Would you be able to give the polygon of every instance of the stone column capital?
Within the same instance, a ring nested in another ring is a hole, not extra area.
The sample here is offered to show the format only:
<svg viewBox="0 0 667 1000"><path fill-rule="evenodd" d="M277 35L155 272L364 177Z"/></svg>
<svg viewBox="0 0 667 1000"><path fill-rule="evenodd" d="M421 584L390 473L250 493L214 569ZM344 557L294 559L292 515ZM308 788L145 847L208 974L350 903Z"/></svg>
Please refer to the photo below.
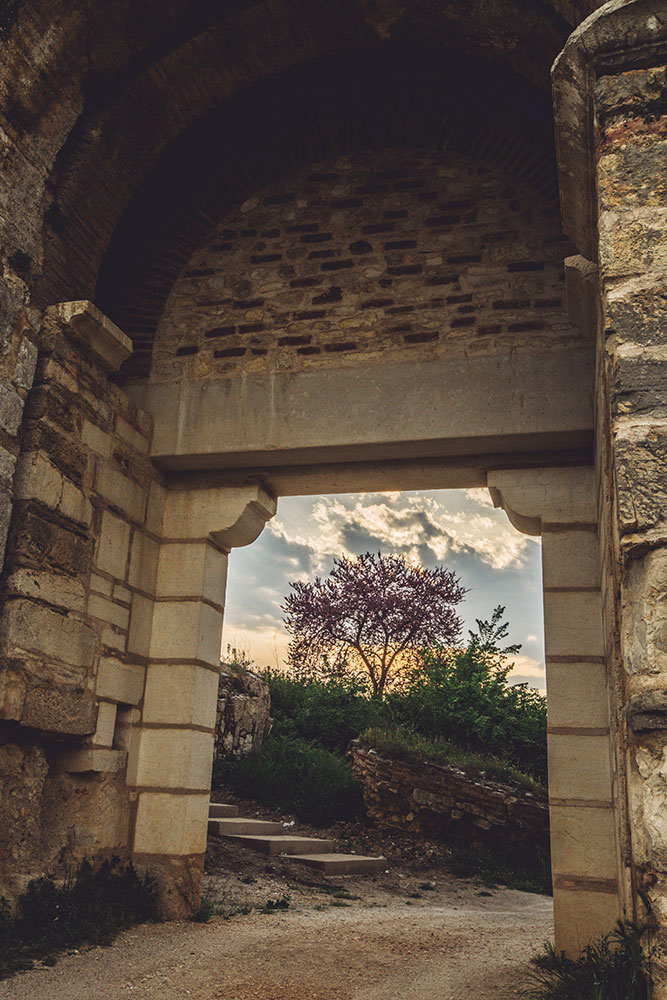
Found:
<svg viewBox="0 0 667 1000"><path fill-rule="evenodd" d="M171 489L167 491L163 524L163 538L168 539L204 539L209 537L227 552L233 548L248 545L258 537L268 520L275 515L277 503L275 498L258 483L239 486L222 485L191 488Z"/></svg>
<svg viewBox="0 0 667 1000"><path fill-rule="evenodd" d="M76 300L57 304L53 309L57 318L77 342L83 345L85 352L90 354L101 368L108 372L116 372L130 356L133 350L132 340L91 302L87 300Z"/></svg>
<svg viewBox="0 0 667 1000"><path fill-rule="evenodd" d="M597 79L601 75L667 62L667 0L614 0L602 6L581 23L572 34L552 67L552 78L559 178L564 231L573 239L580 253L591 260L597 260L597 204L595 170L594 98Z"/></svg>
<svg viewBox="0 0 667 1000"><path fill-rule="evenodd" d="M487 484L495 507L504 509L514 527L523 533L531 535L541 535L544 524L594 524L597 518L595 481L593 469L588 467L558 467L552 468L496 470L488 473Z"/></svg>

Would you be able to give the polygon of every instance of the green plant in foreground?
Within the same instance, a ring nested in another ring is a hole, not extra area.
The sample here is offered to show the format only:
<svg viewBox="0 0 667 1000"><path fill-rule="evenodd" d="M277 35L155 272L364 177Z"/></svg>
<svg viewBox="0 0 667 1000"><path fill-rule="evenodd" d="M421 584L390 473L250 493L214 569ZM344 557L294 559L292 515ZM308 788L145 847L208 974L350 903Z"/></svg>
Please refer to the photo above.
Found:
<svg viewBox="0 0 667 1000"><path fill-rule="evenodd" d="M652 986L649 948L643 949L644 938L648 946L648 938L653 925L652 915L649 907L647 920L640 923L627 920L619 921L615 930L588 945L578 959L572 960L557 952L551 943L546 943L544 952L533 961L534 968L531 985L524 995L535 1000L651 1000Z"/></svg>
<svg viewBox="0 0 667 1000"><path fill-rule="evenodd" d="M49 960L54 953L86 943L108 943L120 930L139 923L157 919L157 889L150 875L139 876L131 862L122 865L118 858L113 858L94 869L87 860L60 885L51 876L32 880L18 901L15 913L11 912L5 899L0 901L0 977L30 967L35 959Z"/></svg>

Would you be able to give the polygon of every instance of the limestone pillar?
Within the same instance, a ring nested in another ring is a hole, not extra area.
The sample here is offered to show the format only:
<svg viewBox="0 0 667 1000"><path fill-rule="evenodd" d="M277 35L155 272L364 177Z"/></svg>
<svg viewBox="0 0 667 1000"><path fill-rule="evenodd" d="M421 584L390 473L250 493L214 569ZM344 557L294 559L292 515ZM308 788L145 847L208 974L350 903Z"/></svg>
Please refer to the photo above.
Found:
<svg viewBox="0 0 667 1000"><path fill-rule="evenodd" d="M667 997L667 620L667 196L665 169L667 149L667 3L663 0L616 1L605 5L576 30L554 67L554 88L564 229L578 244L580 274L587 267L585 323L597 346L596 423L596 465L599 485L605 640L611 680L612 728L619 781L619 807L626 815L620 828L630 916L645 914L640 894L647 891L659 921L652 945L657 998Z"/></svg>
<svg viewBox="0 0 667 1000"><path fill-rule="evenodd" d="M174 918L187 915L199 899L206 839L228 550L252 542L275 511L275 501L258 486L197 489L166 489L162 496L160 548L151 552L154 568L153 597L135 598L130 629L133 654L147 657L146 678L139 725L133 730L130 741L127 780L136 795L131 849L134 860L156 873L161 884L164 915Z"/></svg>
<svg viewBox="0 0 667 1000"><path fill-rule="evenodd" d="M615 766L610 747L609 700L603 637L595 476L592 468L563 468L559 469L511 470L489 473L488 484L496 506L503 506L513 524L521 531L542 536L544 619L548 718L549 794L556 947L573 957L593 938L610 930L623 911L621 865L618 849Z"/></svg>

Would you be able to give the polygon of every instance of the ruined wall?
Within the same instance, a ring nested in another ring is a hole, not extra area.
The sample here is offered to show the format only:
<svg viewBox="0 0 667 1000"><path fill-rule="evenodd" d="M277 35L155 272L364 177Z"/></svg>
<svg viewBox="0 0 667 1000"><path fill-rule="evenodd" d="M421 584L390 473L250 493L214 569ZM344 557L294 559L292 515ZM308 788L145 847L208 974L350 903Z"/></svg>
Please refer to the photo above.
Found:
<svg viewBox="0 0 667 1000"><path fill-rule="evenodd" d="M236 663L223 663L221 667L217 701L214 755L216 759L227 757L235 758L260 750L271 728L270 709L270 691L268 682L261 676Z"/></svg>
<svg viewBox="0 0 667 1000"><path fill-rule="evenodd" d="M473 779L458 767L425 763L418 764L384 757L371 748L353 745L349 753L352 769L361 785L368 814L380 827L391 827L442 839L444 843L497 850L537 852L546 858L549 854L549 810L545 794L539 795L501 783L481 778Z"/></svg>
<svg viewBox="0 0 667 1000"><path fill-rule="evenodd" d="M146 544L148 496L157 479L148 455L153 423L119 389L109 383L105 367L57 308L49 311L42 328L35 384L26 401L15 480L15 501L2 584L0 723L0 801L4 820L0 834L0 893L17 891L30 876L82 858L112 851L127 855L132 800L124 783L128 741L143 696L145 655L136 638L146 626L142 581L137 574L137 555Z"/></svg>
<svg viewBox="0 0 667 1000"><path fill-rule="evenodd" d="M249 199L218 227L206 245L191 259L171 293L157 333L151 372L151 383L182 379L238 378L242 372L255 374L436 357L563 349L581 343L581 334L569 325L564 308L563 259L571 247L560 231L557 208L501 172L460 156L390 150L384 153L356 154L311 167Z"/></svg>

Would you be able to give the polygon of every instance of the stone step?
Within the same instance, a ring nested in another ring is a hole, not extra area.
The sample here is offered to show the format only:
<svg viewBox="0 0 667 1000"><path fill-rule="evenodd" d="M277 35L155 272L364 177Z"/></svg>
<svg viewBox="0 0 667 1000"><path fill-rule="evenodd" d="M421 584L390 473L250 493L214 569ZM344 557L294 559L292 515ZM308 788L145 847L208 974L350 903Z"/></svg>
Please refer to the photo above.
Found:
<svg viewBox="0 0 667 1000"><path fill-rule="evenodd" d="M239 809L236 805L224 803L213 803L212 801L209 805L209 819L230 818L238 817L239 813Z"/></svg>
<svg viewBox="0 0 667 1000"><path fill-rule="evenodd" d="M209 819L208 827L210 832L226 837L252 835L256 836L263 835L270 835L282 833L284 829L282 823L249 818L233 818Z"/></svg>
<svg viewBox="0 0 667 1000"><path fill-rule="evenodd" d="M271 855L288 854L318 854L330 852L335 846L335 841L284 834L263 836L253 835L225 835L229 839L255 850Z"/></svg>
<svg viewBox="0 0 667 1000"><path fill-rule="evenodd" d="M321 853L315 854L290 854L289 861L296 861L327 874L345 875L350 874L370 874L386 870L388 863L385 857L371 857L349 854Z"/></svg>

